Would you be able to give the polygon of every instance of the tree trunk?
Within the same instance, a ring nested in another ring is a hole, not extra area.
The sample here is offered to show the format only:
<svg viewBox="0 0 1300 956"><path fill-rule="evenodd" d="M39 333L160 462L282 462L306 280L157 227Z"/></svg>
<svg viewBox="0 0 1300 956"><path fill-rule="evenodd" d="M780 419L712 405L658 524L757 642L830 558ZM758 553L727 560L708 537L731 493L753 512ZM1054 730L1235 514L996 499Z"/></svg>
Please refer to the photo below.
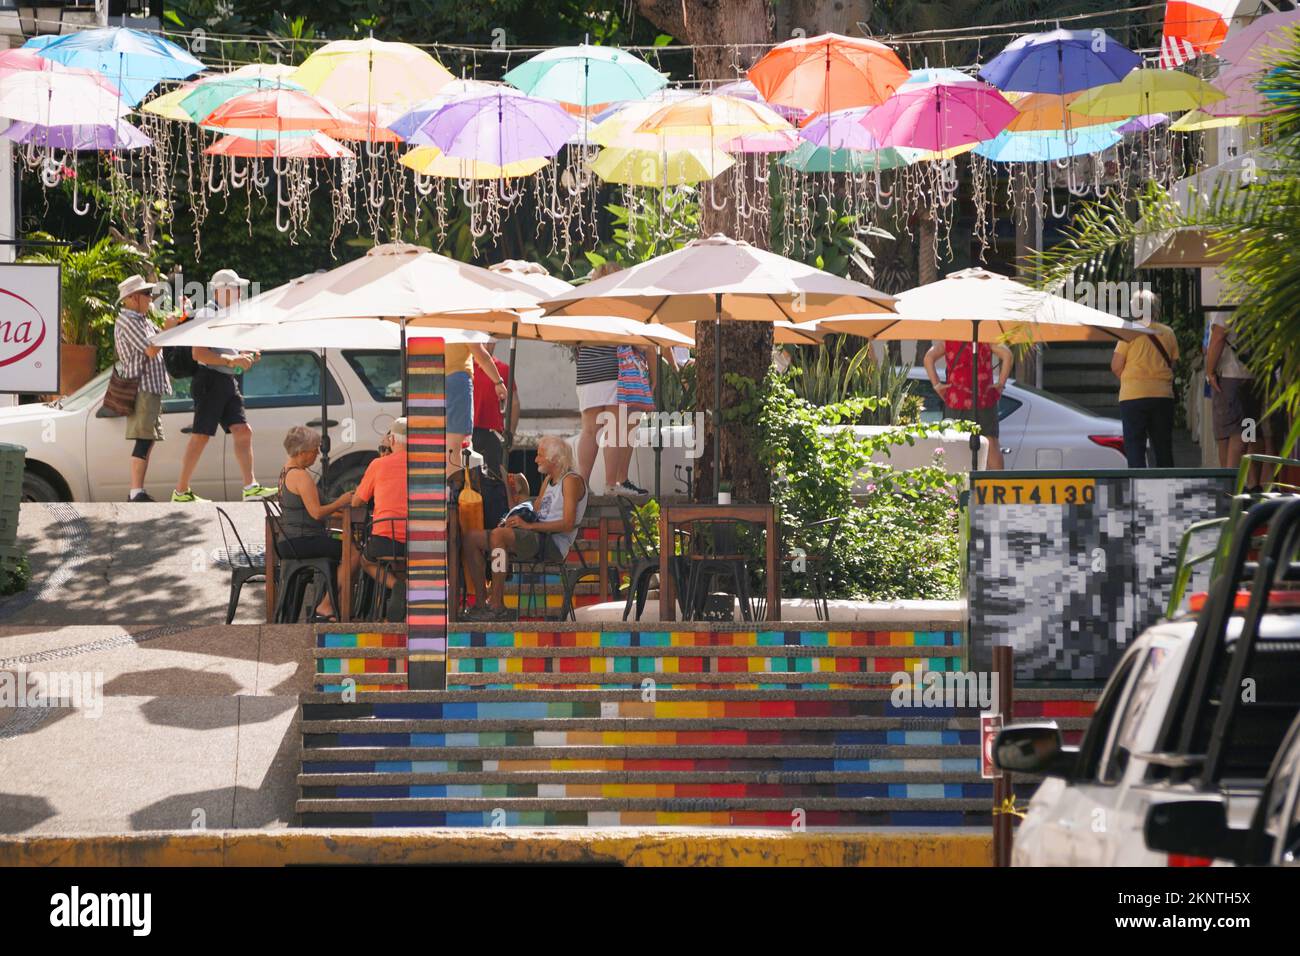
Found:
<svg viewBox="0 0 1300 956"><path fill-rule="evenodd" d="M639 11L666 34L699 47L695 52L695 78L728 82L739 78L771 41L766 0L639 0ZM735 166L701 188L701 233L706 236L719 232L766 249L769 245L769 224L766 216L753 214L738 221L735 199L737 181L747 176L752 189L754 163L766 161L761 157L739 157ZM735 500L766 501L770 496L769 477L758 461L748 436L750 424L735 422L722 429L721 480L730 483ZM721 328L722 369L761 382L771 364L772 328L764 322L727 322ZM715 412L715 323L701 320L696 326L697 412ZM712 496L714 424L710 416L701 456L696 463L696 497L702 499ZM735 390L723 382L721 408L735 407L739 399Z"/></svg>

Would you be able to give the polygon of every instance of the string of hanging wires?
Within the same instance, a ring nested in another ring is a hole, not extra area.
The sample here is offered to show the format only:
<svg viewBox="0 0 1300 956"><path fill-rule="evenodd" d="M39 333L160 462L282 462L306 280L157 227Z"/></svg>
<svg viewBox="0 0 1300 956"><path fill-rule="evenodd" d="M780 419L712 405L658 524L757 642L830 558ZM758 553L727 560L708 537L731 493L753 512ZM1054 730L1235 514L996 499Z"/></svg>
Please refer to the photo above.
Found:
<svg viewBox="0 0 1300 956"><path fill-rule="evenodd" d="M1123 17L1126 22L1110 26L1127 32L1161 26L1166 3L1154 3L1055 17L1035 18L974 27L941 28L895 34L880 34L870 38L894 47L930 47L975 42L982 47L983 41L1019 37L1027 31L1023 28L1054 27L1063 24ZM217 46L219 51L214 58L204 49L200 57L219 60L223 65L238 66L268 61L263 57L263 48L268 48L274 60L285 50L324 44L339 38L317 37L295 37L213 32L198 26L191 30L167 29L159 31L161 35L187 45L200 39L205 46ZM553 49L553 45L512 45L502 42L483 44L434 42L410 45L431 52L459 53L473 56L490 55L506 56L529 55ZM718 49L768 49L773 43L713 44L619 45L622 50L648 54L684 54L695 50ZM94 29L94 25L76 25L58 21L37 19L36 25L77 29ZM227 55L227 46L256 47L257 57ZM983 64L979 61L984 52L981 48L975 63L954 66L944 63L939 64L953 69L973 71ZM1142 56L1160 53L1160 46L1131 49ZM1160 14L1133 21L1132 16L1159 10ZM709 85L688 80L676 86ZM1205 21L1221 21L1219 16L1206 16Z"/></svg>

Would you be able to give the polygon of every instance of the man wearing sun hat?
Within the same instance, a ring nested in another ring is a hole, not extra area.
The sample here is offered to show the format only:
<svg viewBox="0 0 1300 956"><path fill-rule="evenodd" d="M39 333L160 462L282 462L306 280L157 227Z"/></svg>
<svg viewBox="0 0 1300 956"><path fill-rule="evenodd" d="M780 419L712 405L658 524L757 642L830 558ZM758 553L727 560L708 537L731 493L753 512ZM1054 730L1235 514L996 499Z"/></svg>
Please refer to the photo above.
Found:
<svg viewBox="0 0 1300 956"><path fill-rule="evenodd" d="M154 294L160 286L139 275L133 275L118 284L119 313L114 329L117 372L123 377L139 381L133 413L127 419L125 437L134 444L130 460L129 502L154 501L145 490L145 477L154 443L164 439L161 415L162 396L172 393L171 382L163 360L161 347L150 345L148 339L160 331L150 316Z"/></svg>
<svg viewBox="0 0 1300 956"><path fill-rule="evenodd" d="M257 352L195 346L192 352L196 367L192 378L191 393L194 404L194 422L171 501L181 503L193 503L205 501L191 490L190 481L207 444L219 425L232 437L235 457L245 482L242 496L245 501L271 497L278 489L261 486L255 479L252 445L252 431L247 421L243 397L237 376L248 370L260 357ZM211 299L196 315L196 321L210 318L236 304L249 282L232 269L220 269L210 280Z"/></svg>

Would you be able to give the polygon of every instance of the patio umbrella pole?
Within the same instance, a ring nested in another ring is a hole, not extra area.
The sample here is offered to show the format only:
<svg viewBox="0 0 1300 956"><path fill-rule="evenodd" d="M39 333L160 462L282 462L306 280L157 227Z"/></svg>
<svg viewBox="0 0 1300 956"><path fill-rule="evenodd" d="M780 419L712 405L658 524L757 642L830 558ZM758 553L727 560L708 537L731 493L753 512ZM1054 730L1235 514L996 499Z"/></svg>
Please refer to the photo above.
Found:
<svg viewBox="0 0 1300 956"><path fill-rule="evenodd" d="M978 364L979 320L975 320L972 324L973 328L972 335L972 394L971 398L972 404L972 420L977 419L977 404L979 395L978 388ZM970 440L971 456L972 454L971 471L978 471L978 456L980 441L978 434L972 433Z"/></svg>
<svg viewBox="0 0 1300 956"><path fill-rule="evenodd" d="M323 484L327 481L329 466L329 459L330 441L328 419L328 406L326 358L326 349L322 346L321 351L320 384L321 396L321 416L320 420L321 434L321 479Z"/></svg>
<svg viewBox="0 0 1300 956"><path fill-rule="evenodd" d="M662 386L664 371L662 364L662 347L656 346L654 352L656 365L655 404L655 440L653 456L654 462L654 497L656 501L661 501L661 484L662 428Z"/></svg>
<svg viewBox="0 0 1300 956"><path fill-rule="evenodd" d="M400 349L399 354L401 361L402 416L406 417L408 413L408 371L407 350L406 319L403 315L400 321Z"/></svg>
<svg viewBox="0 0 1300 956"><path fill-rule="evenodd" d="M718 501L720 490L721 403L721 337L722 293L715 293L715 341L714 345L715 359L714 453L713 484L713 495L715 503Z"/></svg>
<svg viewBox="0 0 1300 956"><path fill-rule="evenodd" d="M504 415L505 433L502 467L504 473L501 479L506 483L508 494L509 458L511 451L514 437L512 416L513 404L513 386L514 382L518 335L518 323L517 318L512 324L511 344L506 386L507 392Z"/></svg>

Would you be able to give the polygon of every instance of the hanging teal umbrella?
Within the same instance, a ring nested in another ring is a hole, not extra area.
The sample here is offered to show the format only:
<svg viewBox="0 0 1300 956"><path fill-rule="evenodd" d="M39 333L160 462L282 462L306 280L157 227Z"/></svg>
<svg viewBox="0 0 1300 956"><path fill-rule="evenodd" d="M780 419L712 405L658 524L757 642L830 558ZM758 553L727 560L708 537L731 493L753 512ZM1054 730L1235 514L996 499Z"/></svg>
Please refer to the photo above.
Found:
<svg viewBox="0 0 1300 956"><path fill-rule="evenodd" d="M1099 152L1119 143L1123 137L1117 130L1124 123L1113 123L1064 132L1060 131L1039 131L1019 133L1003 132L975 148L974 153L997 162L1043 162Z"/></svg>
<svg viewBox="0 0 1300 956"><path fill-rule="evenodd" d="M667 84L669 78L632 54L617 48L582 44L574 47L561 47L542 52L505 74L504 80L532 96L587 107L596 104L642 99Z"/></svg>
<svg viewBox="0 0 1300 956"><path fill-rule="evenodd" d="M832 149L809 142L805 142L779 160L784 165L806 173L825 172L868 172L893 169L909 165L913 161L906 150L891 148L872 150Z"/></svg>

